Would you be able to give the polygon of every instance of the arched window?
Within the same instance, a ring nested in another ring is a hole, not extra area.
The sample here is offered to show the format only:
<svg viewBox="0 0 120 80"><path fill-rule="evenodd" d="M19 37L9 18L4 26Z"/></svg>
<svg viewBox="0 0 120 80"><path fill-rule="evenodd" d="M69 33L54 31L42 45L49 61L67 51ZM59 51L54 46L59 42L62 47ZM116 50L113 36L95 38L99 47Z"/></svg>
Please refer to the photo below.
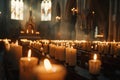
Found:
<svg viewBox="0 0 120 80"><path fill-rule="evenodd" d="M11 0L11 19L18 20L23 20L23 15L24 5L23 0Z"/></svg>
<svg viewBox="0 0 120 80"><path fill-rule="evenodd" d="M43 0L41 3L41 21L51 21L51 0Z"/></svg>

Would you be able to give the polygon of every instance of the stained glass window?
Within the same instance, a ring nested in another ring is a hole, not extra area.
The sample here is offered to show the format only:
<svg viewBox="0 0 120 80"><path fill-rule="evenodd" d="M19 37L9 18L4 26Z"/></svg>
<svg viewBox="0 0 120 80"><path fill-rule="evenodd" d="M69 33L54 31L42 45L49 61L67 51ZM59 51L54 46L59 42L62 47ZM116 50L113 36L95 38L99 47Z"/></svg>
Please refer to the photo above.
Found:
<svg viewBox="0 0 120 80"><path fill-rule="evenodd" d="M51 0L43 0L41 4L41 21L50 21L51 19Z"/></svg>
<svg viewBox="0 0 120 80"><path fill-rule="evenodd" d="M24 6L23 8L24 5L23 0L11 0L11 19L19 20L23 20L23 14Z"/></svg>

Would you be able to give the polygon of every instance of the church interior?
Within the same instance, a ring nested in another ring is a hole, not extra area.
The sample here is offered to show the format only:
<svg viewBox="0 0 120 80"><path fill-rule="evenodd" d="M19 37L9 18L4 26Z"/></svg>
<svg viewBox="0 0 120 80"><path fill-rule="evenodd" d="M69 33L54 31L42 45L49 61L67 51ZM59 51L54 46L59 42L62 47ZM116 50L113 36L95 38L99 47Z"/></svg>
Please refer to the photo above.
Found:
<svg viewBox="0 0 120 80"><path fill-rule="evenodd" d="M120 0L0 0L0 80L120 80L120 22Z"/></svg>

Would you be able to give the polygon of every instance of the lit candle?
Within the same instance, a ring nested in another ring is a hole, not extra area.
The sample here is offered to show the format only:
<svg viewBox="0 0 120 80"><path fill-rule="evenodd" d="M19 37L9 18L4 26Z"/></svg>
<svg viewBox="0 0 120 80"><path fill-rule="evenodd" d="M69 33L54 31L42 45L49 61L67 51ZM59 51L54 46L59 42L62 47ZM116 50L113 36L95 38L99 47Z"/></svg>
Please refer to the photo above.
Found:
<svg viewBox="0 0 120 80"><path fill-rule="evenodd" d="M32 31L32 35L34 33L33 29Z"/></svg>
<svg viewBox="0 0 120 80"><path fill-rule="evenodd" d="M28 28L26 32L28 34L29 33Z"/></svg>
<svg viewBox="0 0 120 80"><path fill-rule="evenodd" d="M29 50L28 53L28 57L22 57L20 60L20 80L32 80L32 74L33 68L37 65L38 61L38 59L34 57L31 57L31 50Z"/></svg>
<svg viewBox="0 0 120 80"><path fill-rule="evenodd" d="M90 60L89 61L89 72L94 75L95 75L99 74L101 66L101 61L97 59L97 54L94 54L94 59Z"/></svg>
<svg viewBox="0 0 120 80"><path fill-rule="evenodd" d="M66 70L63 66L54 64L51 64L48 59L45 59L44 61L44 65L40 65L35 68L34 71L34 76L37 77L37 80L64 80L64 78L66 74ZM36 78L35 77L35 79L36 79Z"/></svg>

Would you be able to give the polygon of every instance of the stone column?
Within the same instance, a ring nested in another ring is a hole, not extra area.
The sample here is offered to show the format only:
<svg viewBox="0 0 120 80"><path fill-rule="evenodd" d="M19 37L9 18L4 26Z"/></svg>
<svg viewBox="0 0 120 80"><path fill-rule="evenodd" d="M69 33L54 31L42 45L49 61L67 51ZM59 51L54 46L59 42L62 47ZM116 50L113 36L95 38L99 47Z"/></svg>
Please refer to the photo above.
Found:
<svg viewBox="0 0 120 80"><path fill-rule="evenodd" d="M83 30L84 28L85 30L87 26L86 21L86 17L88 13L87 12L88 7L89 9L90 0L77 0L77 8L78 12L77 15L77 19L75 29L76 27L75 31L76 29L76 39L88 39L88 34L87 36Z"/></svg>
<svg viewBox="0 0 120 80"><path fill-rule="evenodd" d="M117 38L117 19L116 21L117 13L117 2L119 1L115 0L114 2L114 6L112 7L114 7L113 20L113 27L114 29L113 40L115 40L116 42Z"/></svg>

